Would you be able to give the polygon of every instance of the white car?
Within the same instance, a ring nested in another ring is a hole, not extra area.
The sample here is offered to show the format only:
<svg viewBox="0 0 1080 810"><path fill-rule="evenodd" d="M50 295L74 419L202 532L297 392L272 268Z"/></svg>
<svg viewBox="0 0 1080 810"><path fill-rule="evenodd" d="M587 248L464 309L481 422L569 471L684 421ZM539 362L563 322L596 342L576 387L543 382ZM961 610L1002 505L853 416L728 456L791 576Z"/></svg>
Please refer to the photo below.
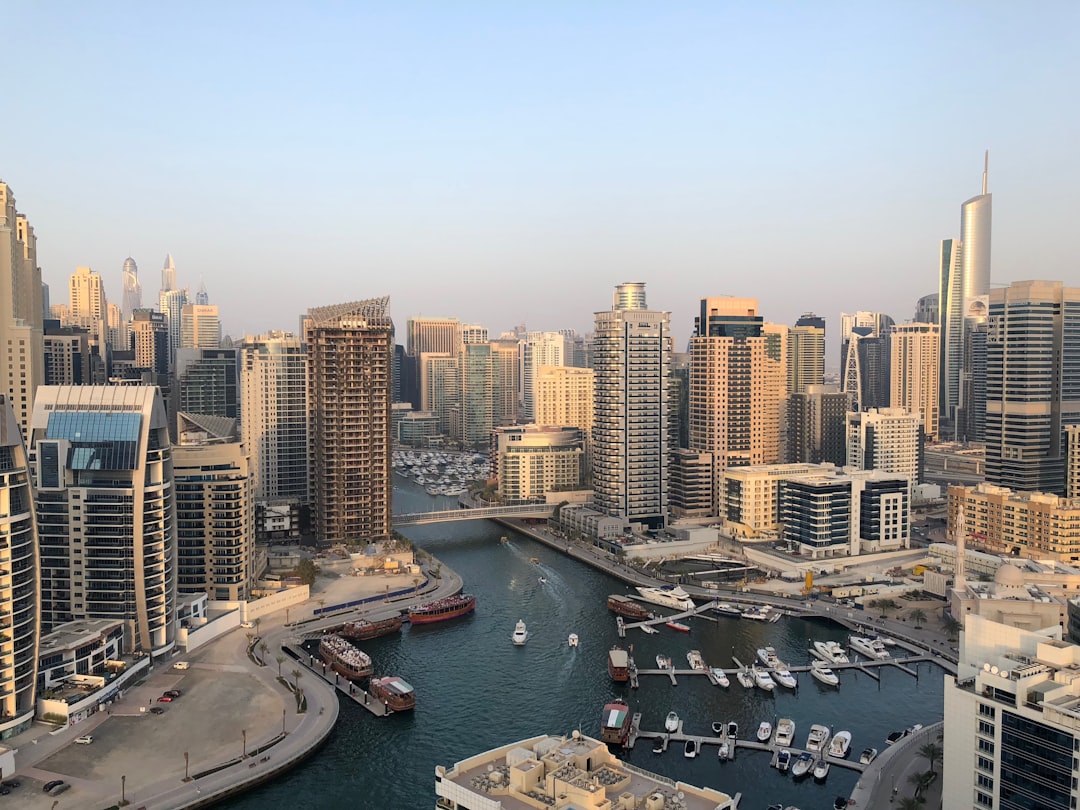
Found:
<svg viewBox="0 0 1080 810"><path fill-rule="evenodd" d="M172 665L174 669L181 670L187 670L189 667L189 663L185 661L178 661Z"/></svg>
<svg viewBox="0 0 1080 810"><path fill-rule="evenodd" d="M246 629L254 627L254 623L250 621L244 621L240 623L240 627Z"/></svg>
<svg viewBox="0 0 1080 810"><path fill-rule="evenodd" d="M75 744L91 744L94 738L90 735L84 735L75 739Z"/></svg>

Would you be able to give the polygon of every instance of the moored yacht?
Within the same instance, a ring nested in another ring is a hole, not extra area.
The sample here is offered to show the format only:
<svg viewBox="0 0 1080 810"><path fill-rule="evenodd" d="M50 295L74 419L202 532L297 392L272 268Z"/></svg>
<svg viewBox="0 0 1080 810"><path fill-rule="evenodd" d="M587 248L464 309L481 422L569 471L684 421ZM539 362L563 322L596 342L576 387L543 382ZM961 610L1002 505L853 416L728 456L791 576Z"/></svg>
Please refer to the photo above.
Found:
<svg viewBox="0 0 1080 810"><path fill-rule="evenodd" d="M767 743L771 737L773 729L771 723L768 721L762 721L759 726L757 732L757 738L760 742Z"/></svg>
<svg viewBox="0 0 1080 810"><path fill-rule="evenodd" d="M754 676L750 673L749 669L745 667L740 668L736 674L737 679L742 686L746 688L753 688L755 684Z"/></svg>
<svg viewBox="0 0 1080 810"><path fill-rule="evenodd" d="M765 667L776 667L778 660L775 649L771 646L766 646L757 650L756 653L758 658Z"/></svg>
<svg viewBox="0 0 1080 810"><path fill-rule="evenodd" d="M723 615L737 618L741 616L742 612L739 608L732 604L723 602L715 604L712 608L713 613L719 615Z"/></svg>
<svg viewBox="0 0 1080 810"><path fill-rule="evenodd" d="M790 750L785 748L778 751L775 762L775 767L782 772L787 772L791 764L791 760L792 758Z"/></svg>
<svg viewBox="0 0 1080 810"><path fill-rule="evenodd" d="M768 671L754 667L752 669L752 675L756 686L766 691L773 691L776 685Z"/></svg>
<svg viewBox="0 0 1080 810"><path fill-rule="evenodd" d="M840 758L846 758L849 752L851 740L851 733L845 730L841 730L834 735L829 745L828 751L829 757Z"/></svg>
<svg viewBox="0 0 1080 810"><path fill-rule="evenodd" d="M775 743L779 746L786 747L791 745L794 737L795 727L794 721L789 718L782 718L777 722Z"/></svg>
<svg viewBox="0 0 1080 810"><path fill-rule="evenodd" d="M863 765L870 765L878 755L878 749L870 747L872 748L864 749L860 755L859 762Z"/></svg>
<svg viewBox="0 0 1080 810"><path fill-rule="evenodd" d="M830 767L829 763L824 759L819 759L815 765L813 772L814 778L817 780L823 780L827 777Z"/></svg>
<svg viewBox="0 0 1080 810"><path fill-rule="evenodd" d="M849 637L849 645L858 652L868 658L876 660L884 660L889 658L890 656L883 643L867 637L853 635Z"/></svg>
<svg viewBox="0 0 1080 810"><path fill-rule="evenodd" d="M662 606L682 611L695 609L695 604L688 593L680 587L676 586L652 587L638 587L637 591L645 601Z"/></svg>
<svg viewBox="0 0 1080 810"><path fill-rule="evenodd" d="M705 662L699 650L688 650L687 657L688 663L692 669L699 671L703 671L707 668Z"/></svg>
<svg viewBox="0 0 1080 810"><path fill-rule="evenodd" d="M730 680L723 669L716 667L712 667L710 670L718 685L724 688L728 688L730 685Z"/></svg>
<svg viewBox="0 0 1080 810"><path fill-rule="evenodd" d="M678 731L680 722L679 717L676 712L672 711L668 713L668 714L665 720L665 730L670 733Z"/></svg>
<svg viewBox="0 0 1080 810"><path fill-rule="evenodd" d="M843 664L850 663L850 660L840 643L835 641L815 641L810 651L813 655L829 664Z"/></svg>
<svg viewBox="0 0 1080 810"><path fill-rule="evenodd" d="M806 745L806 750L815 753L822 753L830 736L830 731L828 727L820 724L813 724L809 733Z"/></svg>
<svg viewBox="0 0 1080 810"><path fill-rule="evenodd" d="M791 766L791 772L793 777L798 778L806 775L812 767L814 762L814 758L812 754L804 751L797 756Z"/></svg>
<svg viewBox="0 0 1080 810"><path fill-rule="evenodd" d="M529 635L524 621L519 619L516 624L512 637L512 641L514 645L521 646L527 642Z"/></svg>
<svg viewBox="0 0 1080 810"><path fill-rule="evenodd" d="M658 654L655 659L658 668L663 670L672 669L672 659L668 656L662 654Z"/></svg>
<svg viewBox="0 0 1080 810"><path fill-rule="evenodd" d="M823 661L814 661L811 665L811 675L820 682L830 686L839 686L839 679L836 673Z"/></svg>
<svg viewBox="0 0 1080 810"><path fill-rule="evenodd" d="M797 679L784 664L778 664L773 673L776 682L788 689L795 689L799 686Z"/></svg>

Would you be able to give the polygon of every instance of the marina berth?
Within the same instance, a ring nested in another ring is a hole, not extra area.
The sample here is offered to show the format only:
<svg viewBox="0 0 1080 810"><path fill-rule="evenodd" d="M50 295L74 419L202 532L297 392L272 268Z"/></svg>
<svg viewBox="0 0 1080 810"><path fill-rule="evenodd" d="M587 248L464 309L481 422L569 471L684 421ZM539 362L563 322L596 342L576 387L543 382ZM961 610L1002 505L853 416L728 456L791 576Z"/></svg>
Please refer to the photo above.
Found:
<svg viewBox="0 0 1080 810"><path fill-rule="evenodd" d="M672 659L666 655L658 654L655 659L658 669L664 670L672 668Z"/></svg>
<svg viewBox="0 0 1080 810"><path fill-rule="evenodd" d="M758 621L767 621L769 618L769 608L766 606L753 606L742 611L742 618Z"/></svg>
<svg viewBox="0 0 1080 810"><path fill-rule="evenodd" d="M319 644L319 655L337 673L350 680L358 679L370 676L373 671L372 661L370 657L358 649L345 639L333 634L324 634L321 638Z"/></svg>
<svg viewBox="0 0 1080 810"><path fill-rule="evenodd" d="M377 699L382 700L389 709L394 712L405 711L413 709L416 703L415 692L411 685L396 675L379 678L372 678L369 683L369 691Z"/></svg>
<svg viewBox="0 0 1080 810"><path fill-rule="evenodd" d="M753 688L755 685L755 680L749 669L744 666L737 671L736 677L740 684L745 688Z"/></svg>
<svg viewBox="0 0 1080 810"><path fill-rule="evenodd" d="M870 765L878 755L878 749L870 747L863 750L860 755L859 762L863 765Z"/></svg>
<svg viewBox="0 0 1080 810"><path fill-rule="evenodd" d="M733 721L729 721L727 725L727 737L732 741L736 740L738 733L738 726L737 722Z"/></svg>
<svg viewBox="0 0 1080 810"><path fill-rule="evenodd" d="M777 754L775 766L780 772L787 772L791 765L792 757L790 750L786 749L781 749Z"/></svg>
<svg viewBox="0 0 1080 810"><path fill-rule="evenodd" d="M617 614L633 621L641 621L649 619L650 615L647 609L643 606L629 597L621 594L613 594L608 596L607 605L608 609Z"/></svg>
<svg viewBox="0 0 1080 810"><path fill-rule="evenodd" d="M765 667L773 667L777 666L778 660L775 649L771 646L767 646L759 649L756 652L758 658Z"/></svg>
<svg viewBox="0 0 1080 810"><path fill-rule="evenodd" d="M795 689L799 686L797 679L784 664L778 664L773 673L775 681L785 688L791 689Z"/></svg>
<svg viewBox="0 0 1080 810"><path fill-rule="evenodd" d="M685 741L684 752L684 756L687 758L696 758L700 749L700 744L695 738L690 738Z"/></svg>
<svg viewBox="0 0 1080 810"><path fill-rule="evenodd" d="M730 687L730 681L723 668L713 667L710 670L718 685L724 688Z"/></svg>
<svg viewBox="0 0 1080 810"><path fill-rule="evenodd" d="M737 607L729 603L717 603L712 608L713 614L728 616L736 618L740 617L742 615L742 611Z"/></svg>
<svg viewBox="0 0 1080 810"><path fill-rule="evenodd" d="M829 762L823 759L819 759L814 766L813 775L816 780L823 780L827 777L830 767Z"/></svg>
<svg viewBox="0 0 1080 810"><path fill-rule="evenodd" d="M689 633L691 629L688 625L675 621L669 621L665 623L667 627L676 631L685 633Z"/></svg>
<svg viewBox="0 0 1080 810"><path fill-rule="evenodd" d="M458 594L428 603L408 610L408 617L411 624L422 624L439 622L453 619L467 615L475 609L476 597L468 594Z"/></svg>
<svg viewBox="0 0 1080 810"><path fill-rule="evenodd" d="M768 671L754 667L752 671L754 682L757 687L770 692L775 689L775 683Z"/></svg>
<svg viewBox="0 0 1080 810"><path fill-rule="evenodd" d="M688 593L678 585L674 586L652 587L641 586L636 589L645 601L665 607L681 611L693 610L696 606Z"/></svg>

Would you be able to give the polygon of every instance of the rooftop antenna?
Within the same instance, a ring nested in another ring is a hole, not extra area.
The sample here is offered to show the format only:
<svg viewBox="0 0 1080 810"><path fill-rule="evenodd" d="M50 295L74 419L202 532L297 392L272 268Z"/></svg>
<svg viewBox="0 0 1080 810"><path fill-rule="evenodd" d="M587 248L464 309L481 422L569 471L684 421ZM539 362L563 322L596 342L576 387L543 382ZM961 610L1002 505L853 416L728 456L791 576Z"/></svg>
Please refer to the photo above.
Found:
<svg viewBox="0 0 1080 810"><path fill-rule="evenodd" d="M984 172L982 178L982 195L986 195L988 192L988 177L989 155L989 151L988 148L985 152L984 161Z"/></svg>

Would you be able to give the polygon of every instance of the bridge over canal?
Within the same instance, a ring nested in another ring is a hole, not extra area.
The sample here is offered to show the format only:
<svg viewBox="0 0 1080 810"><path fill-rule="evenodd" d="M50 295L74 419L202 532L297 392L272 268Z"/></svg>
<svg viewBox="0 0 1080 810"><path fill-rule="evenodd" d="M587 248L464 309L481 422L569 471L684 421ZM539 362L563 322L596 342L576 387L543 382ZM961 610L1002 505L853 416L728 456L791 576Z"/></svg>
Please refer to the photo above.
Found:
<svg viewBox="0 0 1080 810"><path fill-rule="evenodd" d="M392 519L394 528L426 524L452 522L466 520L480 520L507 517L524 517L549 518L554 514L555 504L528 504L524 505L470 508L414 513L395 514Z"/></svg>

